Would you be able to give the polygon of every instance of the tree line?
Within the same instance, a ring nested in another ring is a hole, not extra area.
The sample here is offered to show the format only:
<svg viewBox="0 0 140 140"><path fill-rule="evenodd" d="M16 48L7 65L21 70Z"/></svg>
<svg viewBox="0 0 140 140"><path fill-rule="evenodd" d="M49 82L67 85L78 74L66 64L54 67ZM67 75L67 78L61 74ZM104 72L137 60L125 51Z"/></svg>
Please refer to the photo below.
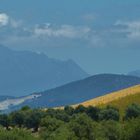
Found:
<svg viewBox="0 0 140 140"><path fill-rule="evenodd" d="M125 113L122 120L120 120L120 116L119 109L111 106L108 106L104 108L95 107L91 106L87 107L80 105L75 108L68 106L64 107L64 109L48 109L45 111L41 109L31 109L30 107L26 106L21 109L17 111L12 112L9 114L0 114L0 140L57 140L140 140L140 104L131 104L126 108Z"/></svg>

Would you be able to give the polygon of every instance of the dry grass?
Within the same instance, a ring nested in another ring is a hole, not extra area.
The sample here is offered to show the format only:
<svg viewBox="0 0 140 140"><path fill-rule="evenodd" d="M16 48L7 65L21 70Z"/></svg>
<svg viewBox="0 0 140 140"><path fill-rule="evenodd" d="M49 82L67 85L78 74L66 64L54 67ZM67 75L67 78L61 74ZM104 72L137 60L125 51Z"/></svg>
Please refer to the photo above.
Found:
<svg viewBox="0 0 140 140"><path fill-rule="evenodd" d="M95 98L91 100L81 103L80 104L86 106L84 107L93 106L104 107L108 105L110 105L118 108L120 111L121 116L123 116L126 108L127 106L133 103L139 103L140 105L140 85L136 85L138 86L135 86L125 89L111 93L100 97ZM57 107L53 109L64 109L63 105L62 107ZM74 108L78 106L79 104L75 104L77 105L73 105ZM47 110L46 108L45 110Z"/></svg>
<svg viewBox="0 0 140 140"><path fill-rule="evenodd" d="M123 99L123 98L138 94L139 96L140 92L140 85L136 85L138 86L135 86L125 89L115 92L114 92L110 94L109 94L99 97L96 98L82 103L81 104L87 107L88 106L100 106L105 105L111 103L112 105L114 101L115 103L115 101Z"/></svg>

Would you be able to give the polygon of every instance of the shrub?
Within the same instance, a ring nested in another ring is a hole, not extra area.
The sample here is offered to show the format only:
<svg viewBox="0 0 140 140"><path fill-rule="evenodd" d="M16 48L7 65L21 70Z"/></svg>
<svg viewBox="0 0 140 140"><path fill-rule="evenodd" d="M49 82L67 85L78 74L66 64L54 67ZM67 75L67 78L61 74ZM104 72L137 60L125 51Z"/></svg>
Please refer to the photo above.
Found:
<svg viewBox="0 0 140 140"><path fill-rule="evenodd" d="M24 130L20 129L21 130L17 129L14 129L10 131L6 131L2 129L0 131L0 140L42 140L34 137L28 132Z"/></svg>
<svg viewBox="0 0 140 140"><path fill-rule="evenodd" d="M123 129L122 130L122 135L121 140L140 140L140 118L134 118L136 119L132 119L130 120L125 122L124 125Z"/></svg>
<svg viewBox="0 0 140 140"><path fill-rule="evenodd" d="M116 109L116 108L108 106L107 108L101 110L99 114L99 119L102 120L112 120L119 121L119 116L120 118L119 112L120 111Z"/></svg>
<svg viewBox="0 0 140 140"><path fill-rule="evenodd" d="M95 139L94 134L94 130L93 132L94 128L92 119L85 114L78 114L74 116L73 117L69 124L69 127L72 132L74 132L75 136L79 139L77 140L93 140Z"/></svg>
<svg viewBox="0 0 140 140"><path fill-rule="evenodd" d="M136 104L131 104L133 105L128 106L127 110L126 108L125 119L130 119L135 118L140 116L140 105Z"/></svg>

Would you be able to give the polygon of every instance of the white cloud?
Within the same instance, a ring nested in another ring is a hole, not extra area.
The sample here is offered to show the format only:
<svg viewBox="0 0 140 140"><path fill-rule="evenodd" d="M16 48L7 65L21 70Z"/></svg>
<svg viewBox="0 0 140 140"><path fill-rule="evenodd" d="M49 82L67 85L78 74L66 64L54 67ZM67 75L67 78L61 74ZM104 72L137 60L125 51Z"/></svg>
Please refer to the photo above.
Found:
<svg viewBox="0 0 140 140"><path fill-rule="evenodd" d="M6 26L9 22L9 16L8 15L4 13L0 13L0 26Z"/></svg>
<svg viewBox="0 0 140 140"><path fill-rule="evenodd" d="M39 48L41 43L41 46L56 47L73 46L73 47L77 46L77 47L84 43L90 42L90 38L92 35L92 29L87 26L82 26L64 25L56 26L49 23L41 25L37 25L30 27L26 26L26 27L22 25L20 28L13 29L13 32L8 33L5 37L5 38L0 39L0 41L4 44L8 46L30 46L35 48Z"/></svg>
<svg viewBox="0 0 140 140"><path fill-rule="evenodd" d="M88 27L78 26L78 27L70 25L62 25L59 27L52 27L49 23L49 25L47 24L46 26L42 28L43 27L39 27L37 26L34 30L34 34L37 36L42 36L55 37L59 37L72 38L70 39L77 38L86 38L90 32L92 30Z"/></svg>
<svg viewBox="0 0 140 140"><path fill-rule="evenodd" d="M125 28L124 27L122 31L125 32L126 32L128 38L138 40L140 40L140 21L134 21L128 22L118 21L114 24L117 26L124 26Z"/></svg>
<svg viewBox="0 0 140 140"><path fill-rule="evenodd" d="M0 13L0 27L4 26L8 26L14 28L19 28L17 27L21 26L22 22L21 20L16 20L5 13Z"/></svg>
<svg viewBox="0 0 140 140"><path fill-rule="evenodd" d="M130 45L135 43L135 44L140 42L140 21L134 21L130 22L118 21L113 25L109 27L103 29L93 28L88 26L80 25L74 25L66 24L58 25L54 25L50 23L41 24L41 25L28 26L24 24L24 22L17 20L15 20L9 16L8 17L8 23L3 24L5 25L9 24L7 26L11 28L4 28L3 29L0 35L0 40L3 44L7 44L7 42L9 47L12 43L14 47L15 46L21 46L19 45L28 46L29 44L33 44L29 46L35 46L35 45L39 47L40 45L45 46L80 46L101 47L119 47L126 46L128 47L133 45ZM4 30L6 32L3 34Z"/></svg>

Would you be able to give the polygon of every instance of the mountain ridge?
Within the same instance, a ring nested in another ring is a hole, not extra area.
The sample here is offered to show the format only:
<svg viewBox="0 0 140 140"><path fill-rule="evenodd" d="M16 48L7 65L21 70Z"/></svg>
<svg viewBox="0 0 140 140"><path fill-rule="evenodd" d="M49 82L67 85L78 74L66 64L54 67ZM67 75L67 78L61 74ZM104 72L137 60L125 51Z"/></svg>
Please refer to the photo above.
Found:
<svg viewBox="0 0 140 140"><path fill-rule="evenodd" d="M132 76L123 75L109 74L99 74L101 75L96 75L86 78L82 80L75 81L65 85L52 89L42 92L36 93L42 95L38 98L34 100L23 103L22 106L27 105L28 105L34 108L39 107L43 108L44 107L57 107L61 106L77 104L94 98L105 95L106 94L124 89L132 86L139 85L140 83L140 78Z"/></svg>
<svg viewBox="0 0 140 140"><path fill-rule="evenodd" d="M26 51L18 51L12 50L4 46L0 45L0 58L1 56L0 63L0 75L1 79L0 80L0 94L4 95L15 96L20 96L29 94L34 92L38 92L45 89L49 89L57 87L70 82L85 78L85 77L89 76L84 70L72 60L62 61L55 59L50 58L46 55L42 53L37 53Z"/></svg>
<svg viewBox="0 0 140 140"><path fill-rule="evenodd" d="M80 80L69 83L62 86L58 87L48 90L41 92L37 92L27 96L35 95L39 98L34 98L27 100L23 100L25 101L17 105L10 106L8 107L8 111L12 110L16 110L19 109L24 106L28 106L27 105L33 108L45 108L58 107L68 105L72 105L81 103L91 99L106 95L107 94L114 92L131 87L131 86L135 86L140 84L140 78L133 76L124 75L112 74L101 74L97 75L91 76L90 77ZM24 97L17 98L14 100L18 101L16 102L21 101L22 98L26 98L26 96ZM0 103L1 105L1 101Z"/></svg>
<svg viewBox="0 0 140 140"><path fill-rule="evenodd" d="M140 70L135 70L130 72L129 71L128 75L140 77Z"/></svg>

